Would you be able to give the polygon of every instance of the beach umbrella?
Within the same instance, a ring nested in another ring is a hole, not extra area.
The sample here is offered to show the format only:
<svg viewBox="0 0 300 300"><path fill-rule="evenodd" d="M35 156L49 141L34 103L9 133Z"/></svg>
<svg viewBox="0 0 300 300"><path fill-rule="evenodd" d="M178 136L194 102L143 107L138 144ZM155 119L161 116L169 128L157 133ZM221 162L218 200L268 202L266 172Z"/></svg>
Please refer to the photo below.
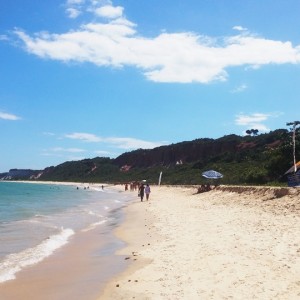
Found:
<svg viewBox="0 0 300 300"><path fill-rule="evenodd" d="M224 176L220 173L216 171L212 170L209 170L204 172L203 171L202 176L208 179L219 179L223 177Z"/></svg>

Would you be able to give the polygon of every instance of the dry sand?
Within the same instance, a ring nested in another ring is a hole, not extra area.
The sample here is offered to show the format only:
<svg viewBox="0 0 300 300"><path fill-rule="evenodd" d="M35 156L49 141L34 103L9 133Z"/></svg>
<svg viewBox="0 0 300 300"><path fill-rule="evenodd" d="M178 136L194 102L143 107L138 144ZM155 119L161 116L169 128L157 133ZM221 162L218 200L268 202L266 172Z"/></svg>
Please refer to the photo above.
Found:
<svg viewBox="0 0 300 300"><path fill-rule="evenodd" d="M197 188L187 187L152 187L150 201L142 203L138 200L127 207L127 218L123 225L115 233L129 244L117 254L123 255L128 267L126 271L110 281L100 299L156 299L296 299L300 299L300 189L222 187L206 193L195 194Z"/></svg>

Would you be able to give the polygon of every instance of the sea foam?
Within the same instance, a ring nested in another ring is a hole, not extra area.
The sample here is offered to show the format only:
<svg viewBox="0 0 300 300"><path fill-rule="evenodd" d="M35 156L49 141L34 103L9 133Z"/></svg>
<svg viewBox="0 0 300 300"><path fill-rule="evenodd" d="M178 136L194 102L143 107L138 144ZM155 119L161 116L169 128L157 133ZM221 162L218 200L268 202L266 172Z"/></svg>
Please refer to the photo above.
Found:
<svg viewBox="0 0 300 300"><path fill-rule="evenodd" d="M104 220L90 224L87 228L81 230L81 232L87 232L96 228L97 226L102 225L107 222L107 220Z"/></svg>
<svg viewBox="0 0 300 300"><path fill-rule="evenodd" d="M49 256L57 249L61 247L67 243L69 239L75 232L71 229L61 229L61 233L51 236L35 247L27 249L21 252L8 255L0 264L0 283L5 281L12 280L16 278L15 274L25 268L31 265L38 263L44 259Z"/></svg>

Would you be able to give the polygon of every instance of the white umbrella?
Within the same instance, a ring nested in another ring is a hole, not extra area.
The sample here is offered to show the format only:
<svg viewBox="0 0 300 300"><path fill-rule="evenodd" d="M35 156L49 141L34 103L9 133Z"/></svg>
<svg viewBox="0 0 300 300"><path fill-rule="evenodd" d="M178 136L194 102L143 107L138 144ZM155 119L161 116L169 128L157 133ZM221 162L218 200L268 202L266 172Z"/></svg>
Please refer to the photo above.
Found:
<svg viewBox="0 0 300 300"><path fill-rule="evenodd" d="M204 172L203 171L202 176L209 179L219 179L223 177L224 176L220 173L216 171L213 170L209 170Z"/></svg>

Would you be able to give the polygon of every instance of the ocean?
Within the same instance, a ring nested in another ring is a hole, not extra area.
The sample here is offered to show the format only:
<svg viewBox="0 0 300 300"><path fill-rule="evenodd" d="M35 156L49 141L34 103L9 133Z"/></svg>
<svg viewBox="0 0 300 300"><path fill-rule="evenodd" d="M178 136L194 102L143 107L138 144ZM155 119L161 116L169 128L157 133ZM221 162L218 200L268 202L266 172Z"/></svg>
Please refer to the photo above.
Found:
<svg viewBox="0 0 300 300"><path fill-rule="evenodd" d="M121 209L132 199L132 195L118 192L117 190L105 187L103 189L97 185L78 184L78 187L71 185L24 183L18 182L8 182L2 181L0 185L0 283L16 279L18 272L42 261L53 254L58 249L64 246L77 234L87 232L100 227L106 232L111 231L113 225L117 225L121 217Z"/></svg>

